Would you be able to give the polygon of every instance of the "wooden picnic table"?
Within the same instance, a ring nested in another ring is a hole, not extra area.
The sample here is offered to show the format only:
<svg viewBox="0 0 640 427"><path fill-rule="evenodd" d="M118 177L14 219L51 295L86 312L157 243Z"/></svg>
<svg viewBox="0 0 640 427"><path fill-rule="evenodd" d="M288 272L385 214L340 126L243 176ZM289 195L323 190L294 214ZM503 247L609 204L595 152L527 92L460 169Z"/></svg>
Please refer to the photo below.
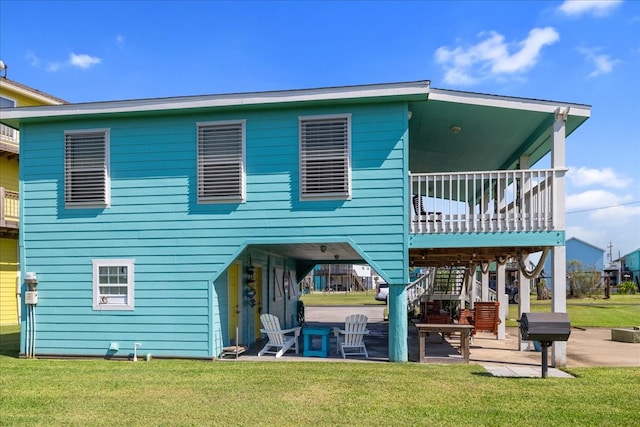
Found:
<svg viewBox="0 0 640 427"><path fill-rule="evenodd" d="M426 347L426 336L430 333L439 333L443 334L460 333L460 345L461 353L464 359L465 363L469 363L470 347L470 338L473 327L472 325L460 324L447 324L425 323L416 323L415 325L419 333L419 340L420 362L423 363L426 361L425 351Z"/></svg>

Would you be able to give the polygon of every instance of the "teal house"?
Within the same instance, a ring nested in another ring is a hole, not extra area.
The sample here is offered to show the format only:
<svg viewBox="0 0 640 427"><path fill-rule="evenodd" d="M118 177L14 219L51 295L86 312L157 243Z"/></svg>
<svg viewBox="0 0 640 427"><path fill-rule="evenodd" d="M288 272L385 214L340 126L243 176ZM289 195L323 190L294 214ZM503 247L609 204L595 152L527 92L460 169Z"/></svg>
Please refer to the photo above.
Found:
<svg viewBox="0 0 640 427"><path fill-rule="evenodd" d="M556 271L565 271L565 141L591 114L587 105L435 89L426 81L387 84L88 103L2 109L0 122L20 131L20 262L24 296L21 354L27 357L127 356L135 350L158 357L217 358L227 344L255 342L260 336L259 313L277 314L284 328L297 325L298 282L319 263L369 264L389 286L389 360L395 362L408 361L407 289L411 267L460 266L471 269L482 263L548 250ZM565 312L565 283L553 290L553 311ZM555 343L553 360L562 366L565 343ZM543 168L531 168L550 152L551 164Z"/></svg>

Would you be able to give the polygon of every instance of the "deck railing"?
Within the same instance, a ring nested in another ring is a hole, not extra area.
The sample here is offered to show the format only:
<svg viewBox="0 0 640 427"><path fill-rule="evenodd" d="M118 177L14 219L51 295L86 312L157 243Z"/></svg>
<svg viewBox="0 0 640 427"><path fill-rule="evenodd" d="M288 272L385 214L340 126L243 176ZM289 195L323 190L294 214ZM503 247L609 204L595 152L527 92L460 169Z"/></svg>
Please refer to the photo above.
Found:
<svg viewBox="0 0 640 427"><path fill-rule="evenodd" d="M427 294L433 282L433 270L429 271L411 283L406 287L406 290L408 306L407 307L409 312L412 312L419 305L422 295Z"/></svg>
<svg viewBox="0 0 640 427"><path fill-rule="evenodd" d="M566 170L543 169L541 170L514 170L448 173L411 174L411 233L430 234L481 232L546 231L553 231L553 205L556 200L552 183L556 179L562 179Z"/></svg>
<svg viewBox="0 0 640 427"><path fill-rule="evenodd" d="M19 193L17 192L7 190L3 187L0 187L0 227L17 228L19 220Z"/></svg>
<svg viewBox="0 0 640 427"><path fill-rule="evenodd" d="M6 151L10 151L15 153L19 153L19 140L18 136L19 132L5 125L0 124L0 144L2 145L2 149Z"/></svg>

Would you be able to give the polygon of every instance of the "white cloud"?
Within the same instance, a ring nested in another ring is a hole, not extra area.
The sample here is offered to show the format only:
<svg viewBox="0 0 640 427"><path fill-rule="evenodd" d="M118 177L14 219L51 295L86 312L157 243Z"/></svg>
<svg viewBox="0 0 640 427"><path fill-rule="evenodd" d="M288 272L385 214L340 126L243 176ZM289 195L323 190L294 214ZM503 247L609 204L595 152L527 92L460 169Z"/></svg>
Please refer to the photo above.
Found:
<svg viewBox="0 0 640 427"><path fill-rule="evenodd" d="M589 219L593 221L606 223L610 225L620 226L626 224L631 220L640 218L640 206L633 200L633 196L629 194L621 196L605 190L590 190L576 194L568 195L566 199L566 210L567 214L584 212L588 214Z"/></svg>
<svg viewBox="0 0 640 427"><path fill-rule="evenodd" d="M567 178L573 185L581 187L593 185L599 185L612 188L623 188L627 187L632 183L631 179L618 176L611 168L595 169L584 167L574 168L570 167L567 173Z"/></svg>
<svg viewBox="0 0 640 427"><path fill-rule="evenodd" d="M579 16L590 13L596 16L605 16L622 3L622 0L567 0L559 6L558 10L563 13L569 16Z"/></svg>
<svg viewBox="0 0 640 427"><path fill-rule="evenodd" d="M609 234L608 232L601 228L586 227L578 225L574 226L569 226L569 224L566 228L566 238L568 239L574 237L596 246L602 248L602 242L606 241Z"/></svg>
<svg viewBox="0 0 640 427"><path fill-rule="evenodd" d="M610 242L624 254L638 247L638 236L640 236L640 204L631 195L621 196L602 190L591 190L581 193L568 196L567 201L566 231L568 237L576 237L602 248L606 247Z"/></svg>
<svg viewBox="0 0 640 427"><path fill-rule="evenodd" d="M524 72L533 67L536 63L543 47L555 43L559 38L558 32L551 27L532 29L526 39L510 44L506 42L504 36L496 32L482 33L478 35L485 39L475 45L464 47L459 46L452 49L444 46L439 47L435 53L436 62L442 65L445 70L444 80L449 84L471 85L485 78L496 77ZM510 53L509 49L512 45L517 47L516 52Z"/></svg>
<svg viewBox="0 0 640 427"><path fill-rule="evenodd" d="M29 63L30 65L34 67L38 67L40 64L40 59L36 54L32 52L28 52L26 55L26 59Z"/></svg>
<svg viewBox="0 0 640 427"><path fill-rule="evenodd" d="M102 59L97 57L93 57L86 54L79 54L71 53L69 61L71 65L84 69L87 69L95 65L101 63Z"/></svg>
<svg viewBox="0 0 640 427"><path fill-rule="evenodd" d="M56 62L51 62L53 63L48 63L45 68L46 71L49 72L54 72L58 71L61 67L61 64Z"/></svg>
<svg viewBox="0 0 640 427"><path fill-rule="evenodd" d="M612 206L592 211L589 216L590 219L595 221L612 222L617 226L621 226L632 223L634 220L637 226L638 222L638 218L640 218L640 206L633 204L629 204L627 205L622 205Z"/></svg>
<svg viewBox="0 0 640 427"><path fill-rule="evenodd" d="M125 36L118 34L116 37L116 44L119 46L123 46L125 42Z"/></svg>
<svg viewBox="0 0 640 427"><path fill-rule="evenodd" d="M59 62L44 61L33 52L28 52L26 55L26 59L30 65L36 68L43 68L47 72L55 72L59 70L62 66Z"/></svg>
<svg viewBox="0 0 640 427"><path fill-rule="evenodd" d="M591 209L616 205L623 202L616 194L605 190L588 190L581 193L567 195L566 200L566 208L567 212Z"/></svg>
<svg viewBox="0 0 640 427"><path fill-rule="evenodd" d="M612 72L614 66L621 62L620 60L613 59L608 55L603 54L599 54L599 49L577 48L578 51L585 56L586 60L590 62L595 68L589 75L588 77L595 77L600 75L607 74Z"/></svg>

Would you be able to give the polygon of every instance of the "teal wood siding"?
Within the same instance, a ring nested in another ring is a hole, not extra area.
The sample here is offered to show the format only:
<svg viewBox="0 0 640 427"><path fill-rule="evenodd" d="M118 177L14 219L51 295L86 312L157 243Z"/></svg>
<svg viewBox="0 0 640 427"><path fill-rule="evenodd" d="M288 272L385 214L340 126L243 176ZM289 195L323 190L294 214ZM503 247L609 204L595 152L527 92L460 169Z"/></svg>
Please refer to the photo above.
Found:
<svg viewBox="0 0 640 427"><path fill-rule="evenodd" d="M353 241L369 262L392 283L407 283L405 206L407 125L407 106L403 103L269 110L185 113L159 116L117 117L24 124L21 148L22 210L22 270L38 273L39 302L37 306L36 354L79 355L105 355L110 342L120 342L119 357L133 352L133 342L144 344L138 351L159 356L216 357L228 337L226 269L250 242ZM298 117L308 115L352 113L352 200L299 201ZM196 122L246 119L247 203L196 204ZM110 129L111 206L103 209L66 209L64 205L64 132L71 129ZM92 259L135 259L135 308L131 311L96 311L92 309ZM271 309L285 316L289 327L294 301ZM294 261L264 257L264 271ZM253 320L243 311L245 326Z"/></svg>

